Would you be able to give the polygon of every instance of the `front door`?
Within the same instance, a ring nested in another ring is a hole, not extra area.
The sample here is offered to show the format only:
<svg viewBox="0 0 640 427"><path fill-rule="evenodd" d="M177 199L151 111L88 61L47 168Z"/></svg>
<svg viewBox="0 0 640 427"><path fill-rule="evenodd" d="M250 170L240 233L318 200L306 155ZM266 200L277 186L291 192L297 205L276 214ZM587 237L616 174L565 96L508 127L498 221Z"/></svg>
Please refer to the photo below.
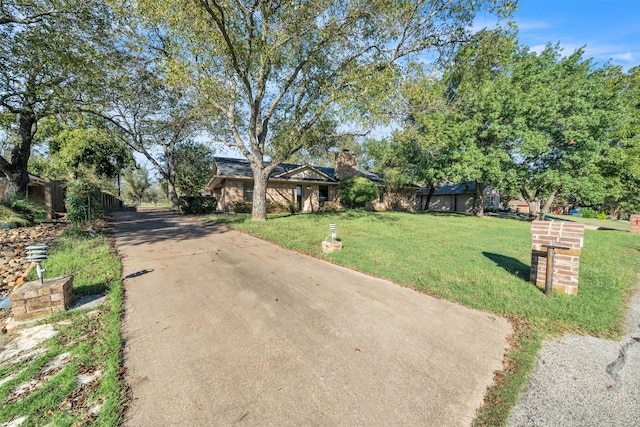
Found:
<svg viewBox="0 0 640 427"><path fill-rule="evenodd" d="M296 188L296 201L297 199L298 212L302 212L303 200L303 189L301 185L297 185Z"/></svg>

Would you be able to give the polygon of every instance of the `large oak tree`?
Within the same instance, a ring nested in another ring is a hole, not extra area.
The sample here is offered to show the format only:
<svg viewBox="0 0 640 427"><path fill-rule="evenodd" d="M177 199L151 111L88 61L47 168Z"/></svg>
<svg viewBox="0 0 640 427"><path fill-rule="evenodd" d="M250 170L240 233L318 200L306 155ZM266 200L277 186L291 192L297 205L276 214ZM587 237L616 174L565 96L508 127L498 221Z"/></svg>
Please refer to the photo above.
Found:
<svg viewBox="0 0 640 427"><path fill-rule="evenodd" d="M347 124L374 118L372 112L383 105L394 87L394 80L404 58L432 49L445 52L456 43L465 39L475 16L480 10L506 14L516 3L510 0L487 0L470 2L465 0L349 0L285 1L199 0L184 2L168 2L156 0L140 0L133 2L135 14L162 28L167 37L168 64L174 80L193 83L210 118L216 137L229 146L239 150L250 162L254 180L253 219L266 219L266 188L269 175L275 167L303 148L322 143L336 132L335 123Z"/></svg>
<svg viewBox="0 0 640 427"><path fill-rule="evenodd" d="M0 2L0 86L0 126L0 171L7 179L7 194L25 194L29 180L27 168L34 137L38 129L38 124L43 118L77 109L82 94L99 85L101 71L108 62L107 31L110 20L109 10L98 0L34 0L30 1Z"/></svg>

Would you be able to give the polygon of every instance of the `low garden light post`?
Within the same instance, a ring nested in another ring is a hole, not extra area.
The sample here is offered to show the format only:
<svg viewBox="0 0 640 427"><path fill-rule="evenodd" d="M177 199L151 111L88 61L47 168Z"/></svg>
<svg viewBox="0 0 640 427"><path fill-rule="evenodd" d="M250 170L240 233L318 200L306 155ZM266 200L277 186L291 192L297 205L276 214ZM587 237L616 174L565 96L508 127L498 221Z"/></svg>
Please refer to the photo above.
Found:
<svg viewBox="0 0 640 427"><path fill-rule="evenodd" d="M36 263L36 269L40 284L44 284L44 273L46 270L41 266L41 262L42 262L48 259L48 246L45 244L36 244L27 246L27 260L31 262Z"/></svg>
<svg viewBox="0 0 640 427"><path fill-rule="evenodd" d="M336 229L336 224L330 224L329 227L330 231L330 235L328 235L322 243L323 253L329 253L341 250L342 248L342 242L338 237Z"/></svg>

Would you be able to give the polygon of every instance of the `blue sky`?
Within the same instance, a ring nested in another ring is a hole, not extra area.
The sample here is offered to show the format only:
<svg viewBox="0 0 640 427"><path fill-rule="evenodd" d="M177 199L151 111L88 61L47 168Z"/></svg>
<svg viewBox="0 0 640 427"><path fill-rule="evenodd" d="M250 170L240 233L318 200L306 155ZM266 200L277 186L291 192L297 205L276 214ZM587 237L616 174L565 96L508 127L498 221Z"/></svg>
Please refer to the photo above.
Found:
<svg viewBox="0 0 640 427"><path fill-rule="evenodd" d="M513 17L519 29L519 37L521 42L537 52L543 49L548 42L554 43L559 42L566 56L581 46L585 46L585 57L595 59L599 65L611 60L613 64L622 66L626 70L640 64L640 0L519 0L518 8Z"/></svg>

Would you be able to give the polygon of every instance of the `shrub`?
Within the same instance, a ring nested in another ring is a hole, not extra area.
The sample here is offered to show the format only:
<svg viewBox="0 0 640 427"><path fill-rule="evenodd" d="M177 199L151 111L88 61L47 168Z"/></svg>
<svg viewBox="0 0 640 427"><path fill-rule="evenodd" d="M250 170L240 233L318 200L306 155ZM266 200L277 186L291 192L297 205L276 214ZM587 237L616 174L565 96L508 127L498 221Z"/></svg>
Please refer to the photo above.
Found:
<svg viewBox="0 0 640 427"><path fill-rule="evenodd" d="M5 205L11 209L15 213L25 218L30 222L36 221L37 222L42 222L47 220L47 209L45 206L38 203L23 196L14 196L5 201Z"/></svg>
<svg viewBox="0 0 640 427"><path fill-rule="evenodd" d="M30 221L26 218L15 212L7 206L0 205L0 223L3 223L1 228L12 228L20 226L25 226L30 225Z"/></svg>
<svg viewBox="0 0 640 427"><path fill-rule="evenodd" d="M267 213L279 213L290 212L289 207L288 205L281 203L276 202L271 200L267 200L266 205Z"/></svg>
<svg viewBox="0 0 640 427"><path fill-rule="evenodd" d="M199 196L183 196L179 198L179 205L180 209L183 214L207 214L212 213L215 211L217 204L217 200L215 197Z"/></svg>
<svg viewBox="0 0 640 427"><path fill-rule="evenodd" d="M66 198L65 203L67 211L67 217L73 225L82 225L94 222L102 217L101 190L93 184L79 181L74 181L67 184Z"/></svg>
<svg viewBox="0 0 640 427"><path fill-rule="evenodd" d="M601 211L596 213L596 218L601 220L605 220L609 218L609 215L605 212L604 212Z"/></svg>
<svg viewBox="0 0 640 427"><path fill-rule="evenodd" d="M582 218L594 218L596 217L596 213L593 209L589 208L583 208L580 210L580 214Z"/></svg>
<svg viewBox="0 0 640 427"><path fill-rule="evenodd" d="M334 202L325 202L321 207L319 212L324 213L330 213L339 212L340 210L340 205Z"/></svg>
<svg viewBox="0 0 640 427"><path fill-rule="evenodd" d="M234 209L233 209L235 213L251 213L252 211L252 203L246 200L241 200L234 203Z"/></svg>
<svg viewBox="0 0 640 427"><path fill-rule="evenodd" d="M373 182L363 177L354 176L341 181L338 190L340 200L345 207L350 208L364 208L367 202L374 200L379 197L379 190Z"/></svg>

